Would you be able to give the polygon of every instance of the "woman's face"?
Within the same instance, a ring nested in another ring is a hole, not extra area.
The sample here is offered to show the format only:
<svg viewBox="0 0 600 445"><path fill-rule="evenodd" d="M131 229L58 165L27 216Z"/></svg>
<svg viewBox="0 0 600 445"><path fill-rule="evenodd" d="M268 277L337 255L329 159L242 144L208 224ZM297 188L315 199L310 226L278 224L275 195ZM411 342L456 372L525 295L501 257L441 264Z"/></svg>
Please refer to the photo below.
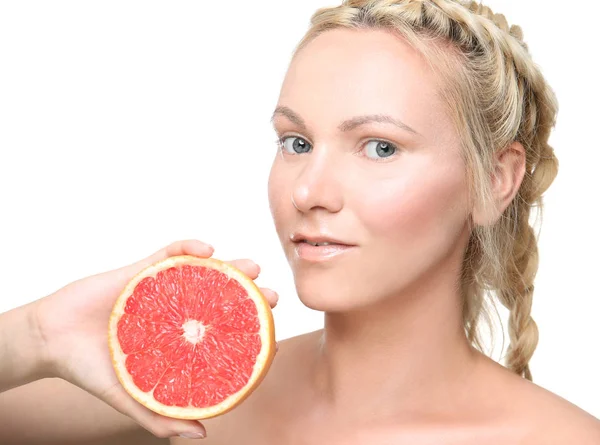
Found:
<svg viewBox="0 0 600 445"><path fill-rule="evenodd" d="M273 163L269 179L269 201L277 232L293 272L299 297L310 308L326 311L347 311L403 295L408 295L459 259L468 238L468 215L466 172L459 151L458 137L450 117L437 94L435 77L419 54L400 39L385 31L359 31L336 29L321 34L296 55L285 77L273 121L282 143ZM314 241L329 239L345 245L314 247L301 240L307 237Z"/></svg>

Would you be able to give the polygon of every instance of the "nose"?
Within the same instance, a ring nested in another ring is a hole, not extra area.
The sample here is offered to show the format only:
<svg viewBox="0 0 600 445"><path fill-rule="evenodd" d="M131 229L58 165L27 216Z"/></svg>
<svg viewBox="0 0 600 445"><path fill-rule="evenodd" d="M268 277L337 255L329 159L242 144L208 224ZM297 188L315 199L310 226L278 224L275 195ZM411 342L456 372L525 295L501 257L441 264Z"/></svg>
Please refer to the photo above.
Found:
<svg viewBox="0 0 600 445"><path fill-rule="evenodd" d="M343 206L343 196L341 184L338 176L340 171L339 159L336 163L335 154L321 147L321 150L315 146L312 151L306 154L302 155L305 159L299 170L293 186L291 199L294 206L301 212L306 213L314 209L324 209L332 213L336 213L340 211Z"/></svg>

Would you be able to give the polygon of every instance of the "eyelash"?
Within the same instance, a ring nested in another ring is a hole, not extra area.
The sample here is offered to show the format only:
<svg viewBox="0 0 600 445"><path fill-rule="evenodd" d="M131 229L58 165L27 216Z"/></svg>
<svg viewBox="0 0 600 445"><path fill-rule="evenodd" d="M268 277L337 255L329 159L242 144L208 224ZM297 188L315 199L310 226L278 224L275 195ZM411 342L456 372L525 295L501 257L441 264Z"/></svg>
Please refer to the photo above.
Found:
<svg viewBox="0 0 600 445"><path fill-rule="evenodd" d="M389 145L394 148L394 153L390 156L385 158L381 158L377 159L369 158L368 159L375 162L389 162L389 158L394 158L400 150L398 146L386 140L382 139L368 139L363 146L372 141L381 142ZM306 139L300 136L292 135L287 135L282 137L278 137L275 141L280 151L283 151L283 142L288 138L293 137L302 139L306 141Z"/></svg>

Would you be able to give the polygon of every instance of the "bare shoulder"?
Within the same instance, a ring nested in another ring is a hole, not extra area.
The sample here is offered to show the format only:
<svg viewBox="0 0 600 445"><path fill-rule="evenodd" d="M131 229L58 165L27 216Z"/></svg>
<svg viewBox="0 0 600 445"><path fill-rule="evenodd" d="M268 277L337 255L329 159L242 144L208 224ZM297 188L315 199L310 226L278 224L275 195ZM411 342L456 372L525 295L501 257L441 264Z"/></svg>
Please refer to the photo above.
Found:
<svg viewBox="0 0 600 445"><path fill-rule="evenodd" d="M501 400L505 417L510 420L510 424L517 430L523 432L524 443L535 445L562 445L571 443L581 445L600 445L600 420L569 401L535 383L531 382L516 375L497 363L493 375L486 383L489 387L491 395Z"/></svg>
<svg viewBox="0 0 600 445"><path fill-rule="evenodd" d="M292 415L297 403L296 390L300 388L296 383L302 380L305 367L299 365L306 359L310 345L314 344L314 340L319 334L319 330L287 339L279 342L279 349L265 379L248 398L233 410L219 417L202 421L207 431L207 438L203 440L171 439L171 445L184 445L194 443L209 445L225 445L235 443L268 443L268 436L273 437L278 425L285 424L284 419L286 415Z"/></svg>
<svg viewBox="0 0 600 445"><path fill-rule="evenodd" d="M555 444L576 443L580 445L600 445L600 420L569 401L531 382L525 381L523 382L531 387L530 395L525 400L526 406L535 423L540 428L536 430L535 439L539 439L539 444Z"/></svg>

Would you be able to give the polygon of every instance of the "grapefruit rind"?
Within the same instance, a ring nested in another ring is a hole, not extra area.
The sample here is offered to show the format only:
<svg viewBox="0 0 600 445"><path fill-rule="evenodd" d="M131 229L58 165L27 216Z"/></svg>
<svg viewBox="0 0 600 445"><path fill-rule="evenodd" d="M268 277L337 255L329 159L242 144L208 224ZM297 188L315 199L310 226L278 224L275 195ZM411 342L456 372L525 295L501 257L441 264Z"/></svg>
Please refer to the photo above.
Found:
<svg viewBox="0 0 600 445"><path fill-rule="evenodd" d="M185 255L171 257L153 264L140 272L129 282L115 302L109 321L109 348L113 365L118 379L126 391L137 401L153 411L168 417L184 419L205 419L224 414L238 405L252 393L265 377L275 355L275 342L274 321L269 303L252 280L240 270L229 264L213 258L202 258ZM260 324L259 333L262 346L255 362L253 371L246 385L236 392L232 394L220 403L209 407L182 407L165 405L155 399L151 391L145 392L138 388L125 366L126 355L123 351L117 337L117 325L120 319L125 313L125 305L138 283L146 277L155 277L159 271L184 265L199 266L211 268L226 274L237 281L248 293L248 297L254 301L258 314Z"/></svg>

